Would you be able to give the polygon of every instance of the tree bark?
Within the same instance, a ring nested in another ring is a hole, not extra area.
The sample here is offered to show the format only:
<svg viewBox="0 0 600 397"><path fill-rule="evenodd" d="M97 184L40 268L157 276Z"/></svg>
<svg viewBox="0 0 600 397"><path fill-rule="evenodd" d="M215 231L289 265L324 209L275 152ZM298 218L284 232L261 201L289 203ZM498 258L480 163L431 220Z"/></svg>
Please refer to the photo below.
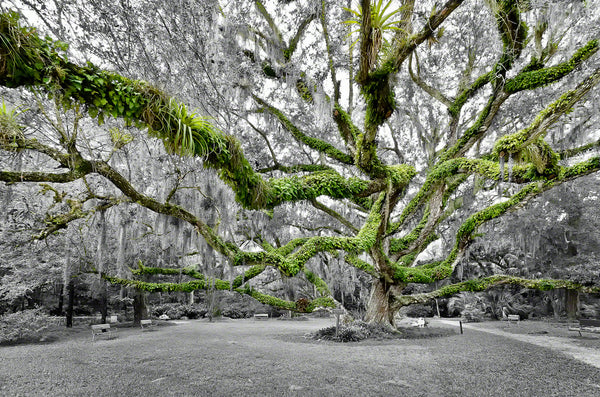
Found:
<svg viewBox="0 0 600 397"><path fill-rule="evenodd" d="M365 315L365 321L371 323L379 323L394 326L394 317L397 311L397 310L393 308L393 302L395 294L401 290L400 286L390 285L382 280L376 279L373 283L369 300L367 306L367 311Z"/></svg>
<svg viewBox="0 0 600 397"><path fill-rule="evenodd" d="M133 305L134 311L134 317L133 326L141 326L141 320L148 318L147 295L145 291L140 289L135 289Z"/></svg>
<svg viewBox="0 0 600 397"><path fill-rule="evenodd" d="M105 256L108 250L106 248L106 219L104 211L100 211L100 221L99 219L100 235L98 245L97 256L96 261L99 274L105 271ZM100 277L99 291L99 295L101 318L101 323L107 323L108 307L108 294L106 282Z"/></svg>
<svg viewBox="0 0 600 397"><path fill-rule="evenodd" d="M576 320L579 308L579 291L575 290L567 289L565 296L565 304L567 316L568 320Z"/></svg>
<svg viewBox="0 0 600 397"><path fill-rule="evenodd" d="M63 312L64 300L64 285L62 284L61 283L58 295L58 304L56 310L56 315L60 316Z"/></svg>
<svg viewBox="0 0 600 397"><path fill-rule="evenodd" d="M73 325L74 300L75 298L75 282L72 277L67 285L68 303L67 302L66 320L66 327L70 329Z"/></svg>

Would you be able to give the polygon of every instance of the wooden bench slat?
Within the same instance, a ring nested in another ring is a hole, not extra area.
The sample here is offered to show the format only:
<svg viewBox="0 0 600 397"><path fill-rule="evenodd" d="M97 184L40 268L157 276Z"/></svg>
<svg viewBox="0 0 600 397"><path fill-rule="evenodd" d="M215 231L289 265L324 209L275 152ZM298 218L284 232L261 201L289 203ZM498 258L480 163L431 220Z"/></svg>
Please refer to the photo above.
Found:
<svg viewBox="0 0 600 397"><path fill-rule="evenodd" d="M95 325L91 325L92 333L92 341L94 341L96 336L105 335L106 335L109 340L112 336L112 330L114 329L111 329L110 324L93 324Z"/></svg>
<svg viewBox="0 0 600 397"><path fill-rule="evenodd" d="M594 319L580 319L577 321L578 325L569 326L568 331L578 331L580 336L582 336L581 332L600 333L600 320Z"/></svg>
<svg viewBox="0 0 600 397"><path fill-rule="evenodd" d="M142 329L142 330L146 329L150 329L148 327L155 325L152 321L151 319L142 319L144 320L140 320L140 326ZM146 328L143 327L146 326Z"/></svg>

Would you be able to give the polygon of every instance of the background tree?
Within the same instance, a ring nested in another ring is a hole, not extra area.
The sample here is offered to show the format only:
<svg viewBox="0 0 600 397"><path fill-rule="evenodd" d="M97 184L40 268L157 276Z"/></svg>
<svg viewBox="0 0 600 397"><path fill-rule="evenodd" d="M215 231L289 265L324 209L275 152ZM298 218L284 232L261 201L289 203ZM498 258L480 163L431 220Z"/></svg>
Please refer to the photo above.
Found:
<svg viewBox="0 0 600 397"><path fill-rule="evenodd" d="M13 1L15 8L30 11L33 23L46 25L54 35L74 44L67 60L62 44L21 26L17 16L5 11L0 22L0 84L11 90L24 87L44 92L64 106L83 128L55 130L54 136L34 127L23 117L5 112L0 139L4 152L38 152L47 160L45 167L13 169L8 163L0 178L8 183L51 182L88 192L85 200L67 202L70 211L57 215L61 227L83 217L85 206L137 205L184 222L232 266L241 269L230 281L193 268L179 269L140 265L133 275L184 274L190 281L151 283L102 271L108 281L150 291L190 291L211 286L243 292L262 302L290 310L309 311L320 305L332 305L331 292L318 268L321 255L338 256L373 279L366 320L393 323L394 313L403 306L465 291L479 291L510 283L541 290L560 288L597 293L599 287L562 279L540 279L501 274L445 285L483 224L521 207L544 192L598 170L597 137L586 128L598 119L593 103L598 95L598 8L588 3L560 4L493 0L466 3L450 0L442 5L427 1L374 2L361 0L353 16L334 2L292 1L168 4L149 2L108 5L101 3ZM155 192L130 174L125 164L110 160L131 147L145 159L184 155L189 166L202 162L205 174L214 172L234 192L237 203L248 210L268 212L270 231L253 237L261 250L246 251L228 226L193 207L203 199L191 172L177 176L177 167L167 164L156 170L171 178ZM314 285L315 299L283 300L256 290L251 280L271 268L285 277L297 277ZM140 133L161 139L168 155L142 150L148 141ZM360 25L358 43L354 48L345 23L353 18ZM212 119L200 117L168 92L175 92ZM434 241L440 247L440 258L420 259ZM406 295L417 284L439 286L432 291ZM395 29L385 29L386 6L393 11ZM145 13L151 3L157 17ZM89 179L106 191L90 188ZM162 89L138 79L143 78L161 85ZM188 202L182 191L193 192Z"/></svg>

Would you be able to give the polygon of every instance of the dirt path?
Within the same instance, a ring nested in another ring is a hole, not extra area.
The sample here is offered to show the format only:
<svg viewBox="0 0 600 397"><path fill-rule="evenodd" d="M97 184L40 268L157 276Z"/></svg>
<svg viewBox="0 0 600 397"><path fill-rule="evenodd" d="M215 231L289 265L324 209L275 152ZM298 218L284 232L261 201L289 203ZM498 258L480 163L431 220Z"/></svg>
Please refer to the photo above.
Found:
<svg viewBox="0 0 600 397"><path fill-rule="evenodd" d="M538 332L544 332L539 330L539 324L528 324L522 321L521 325L513 325L506 329L492 328L488 325L475 323L463 324L464 329L474 330L488 333L551 349L568 355L580 361L600 369L600 338L592 337L582 337L586 340L596 341L598 343L587 343L586 347L577 345L577 341L570 337L528 334L523 334L522 332ZM438 322L459 327L458 321L448 320L435 320ZM519 326L522 329L514 329ZM520 330L522 333L515 333ZM552 325L547 326L552 328ZM574 332L573 335L578 335Z"/></svg>

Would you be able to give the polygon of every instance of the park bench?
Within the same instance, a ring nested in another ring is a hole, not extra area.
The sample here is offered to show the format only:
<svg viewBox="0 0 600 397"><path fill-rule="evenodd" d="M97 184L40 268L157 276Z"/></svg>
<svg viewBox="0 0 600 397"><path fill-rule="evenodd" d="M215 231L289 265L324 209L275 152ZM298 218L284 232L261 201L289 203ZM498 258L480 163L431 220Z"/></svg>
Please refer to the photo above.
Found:
<svg viewBox="0 0 600 397"><path fill-rule="evenodd" d="M516 322L518 326L520 323L520 316L518 315L509 315L511 314L507 315L507 320L509 325L509 327L511 322Z"/></svg>
<svg viewBox="0 0 600 397"><path fill-rule="evenodd" d="M569 329L571 331L578 331L580 336L582 336L581 332L585 332L600 333L600 319L579 319L578 324L570 326Z"/></svg>
<svg viewBox="0 0 600 397"><path fill-rule="evenodd" d="M92 341L94 341L97 335L98 336L105 335L109 340L112 336L112 332L111 329L110 324L93 324L95 325L91 325L92 333Z"/></svg>
<svg viewBox="0 0 600 397"><path fill-rule="evenodd" d="M149 330L151 326L155 325L152 321L151 319L143 319L141 320L140 321L140 326L142 330ZM147 328L144 328L145 327Z"/></svg>
<svg viewBox="0 0 600 397"><path fill-rule="evenodd" d="M258 314L254 314L254 319L257 320L268 320L269 316L267 313L256 313Z"/></svg>
<svg viewBox="0 0 600 397"><path fill-rule="evenodd" d="M411 326L416 327L422 328L427 327L428 323L425 319L424 317L421 317L411 323Z"/></svg>

